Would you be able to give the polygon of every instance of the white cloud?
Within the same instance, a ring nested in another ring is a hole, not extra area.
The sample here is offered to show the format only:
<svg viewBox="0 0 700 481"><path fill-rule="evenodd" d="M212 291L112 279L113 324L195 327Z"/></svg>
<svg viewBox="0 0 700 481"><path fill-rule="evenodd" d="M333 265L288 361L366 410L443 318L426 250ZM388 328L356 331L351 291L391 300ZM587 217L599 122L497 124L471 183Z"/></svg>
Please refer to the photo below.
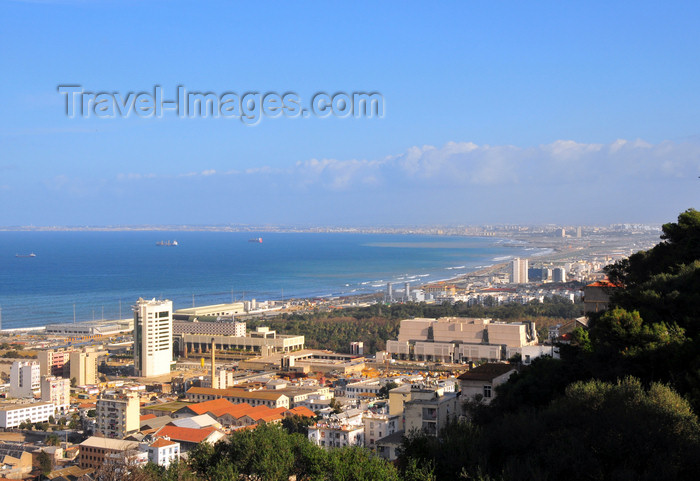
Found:
<svg viewBox="0 0 700 481"><path fill-rule="evenodd" d="M471 142L449 142L441 147L427 145L410 147L405 152L378 160L356 159L344 160L328 158L299 161L287 168L264 166L225 171L208 169L176 175L181 178L196 177L219 177L244 173L248 176L265 176L291 188L306 190L317 188L333 191L345 191L355 189L379 189L388 187L411 188L417 186L430 186L448 189L458 187L497 187L517 184L535 187L556 184L562 185L586 183L591 185L603 179L617 178L621 183L654 179L696 177L700 172L700 142L665 142L652 144L639 139L632 140L619 139L609 144L589 143L561 140L533 147L521 147L510 145L478 145ZM137 180L171 176L131 173L118 175L118 180Z"/></svg>

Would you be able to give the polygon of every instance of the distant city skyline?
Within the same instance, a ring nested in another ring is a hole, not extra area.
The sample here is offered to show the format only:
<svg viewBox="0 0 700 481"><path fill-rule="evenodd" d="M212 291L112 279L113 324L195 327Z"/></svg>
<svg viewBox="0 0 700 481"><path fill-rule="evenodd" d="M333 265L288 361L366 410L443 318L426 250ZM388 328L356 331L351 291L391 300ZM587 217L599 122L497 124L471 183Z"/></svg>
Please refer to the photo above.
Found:
<svg viewBox="0 0 700 481"><path fill-rule="evenodd" d="M695 25L700 5L681 1L672 8L655 2L563 4L559 2L478 4L458 2L382 4L354 2L351 9L309 3L232 5L213 1L204 9L185 2L48 0L4 2L0 6L0 70L5 73L0 106L0 225L197 225L230 224L333 226L529 224L593 225L670 222L700 200L700 33ZM264 118L255 125L225 118L68 117L60 85L80 85L85 91L117 93L115 103L131 92L150 92L159 84L169 100L182 84L192 92L237 93L295 93L303 107L318 93L377 92L384 101L381 118L329 117Z"/></svg>

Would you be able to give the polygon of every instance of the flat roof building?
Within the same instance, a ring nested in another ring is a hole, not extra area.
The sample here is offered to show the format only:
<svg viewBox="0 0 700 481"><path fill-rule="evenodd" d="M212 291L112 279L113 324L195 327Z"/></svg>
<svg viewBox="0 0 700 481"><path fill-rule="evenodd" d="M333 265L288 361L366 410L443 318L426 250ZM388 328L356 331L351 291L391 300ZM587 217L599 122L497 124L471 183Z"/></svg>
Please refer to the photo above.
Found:
<svg viewBox="0 0 700 481"><path fill-rule="evenodd" d="M386 350L392 357L407 360L438 362L459 362L489 360L498 361L506 358L508 348L520 348L538 343L534 322L515 323L492 322L490 319L445 317L437 319L422 318L401 320L398 340L389 340L386 344Z"/></svg>
<svg viewBox="0 0 700 481"><path fill-rule="evenodd" d="M54 403L44 402L37 403L17 404L4 404L0 405L0 428L15 428L26 421L34 423L39 422L44 422L48 421L49 417L54 415L55 409Z"/></svg>
<svg viewBox="0 0 700 481"><path fill-rule="evenodd" d="M10 371L10 381L9 396L15 398L33 398L36 391L40 391L40 369L39 364L35 361L14 361L11 366Z"/></svg>
<svg viewBox="0 0 700 481"><path fill-rule="evenodd" d="M172 300L159 300L153 299L149 301L140 298L134 306L134 368L137 375L143 377L152 377L170 373L173 361L172 303Z"/></svg>
<svg viewBox="0 0 700 481"><path fill-rule="evenodd" d="M188 308L180 309L176 310L173 314L173 318L177 320L186 320L193 317L231 317L246 313L244 302L235 302L233 303L227 303Z"/></svg>
<svg viewBox="0 0 700 481"><path fill-rule="evenodd" d="M106 392L97 400L96 407L97 416L96 425L96 432L106 437L111 438L121 439L138 431L140 427L140 407L139 394L132 392Z"/></svg>
<svg viewBox="0 0 700 481"><path fill-rule="evenodd" d="M114 459L114 455L122 456L127 459L134 454L139 452L139 443L135 441L129 441L113 439L102 437L92 436L81 443L78 459L79 467L86 468L99 469Z"/></svg>

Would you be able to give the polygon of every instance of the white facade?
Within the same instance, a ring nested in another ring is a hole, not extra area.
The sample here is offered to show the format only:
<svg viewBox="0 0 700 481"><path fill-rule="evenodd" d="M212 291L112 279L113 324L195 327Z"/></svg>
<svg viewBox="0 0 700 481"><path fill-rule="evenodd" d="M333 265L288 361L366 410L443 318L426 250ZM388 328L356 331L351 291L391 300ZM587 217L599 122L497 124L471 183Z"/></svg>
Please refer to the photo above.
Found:
<svg viewBox="0 0 700 481"><path fill-rule="evenodd" d="M414 430L421 430L428 435L433 436L437 436L450 419L460 414L457 408L457 394L453 393L446 393L440 389L427 389L417 388L411 390L411 400L404 403L404 415L405 423L404 427L406 432L410 432Z"/></svg>
<svg viewBox="0 0 700 481"><path fill-rule="evenodd" d="M55 409L53 403L32 403L30 404L4 405L0 409L0 428L15 428L25 421L29 421L33 423L40 422L44 422L48 421L49 417L54 415Z"/></svg>
<svg viewBox="0 0 700 481"><path fill-rule="evenodd" d="M365 380L346 384L344 391L344 396L353 399L359 399L376 398L378 395L384 384L375 378L371 380Z"/></svg>
<svg viewBox="0 0 700 481"><path fill-rule="evenodd" d="M552 345L532 345L520 347L507 348L507 358L509 359L518 354L521 356L521 362L525 365L529 365L535 359L542 356L550 356L556 359L560 358L559 348Z"/></svg>
<svg viewBox="0 0 700 481"><path fill-rule="evenodd" d="M135 371L138 376L145 377L152 377L170 373L173 355L172 314L172 301L166 300L157 300L153 299L149 301L139 299L134 307L134 355Z"/></svg>
<svg viewBox="0 0 700 481"><path fill-rule="evenodd" d="M526 259L515 258L511 263L511 283L515 284L528 283L528 260Z"/></svg>
<svg viewBox="0 0 700 481"><path fill-rule="evenodd" d="M314 426L308 427L308 439L314 444L326 449L350 446L364 446L364 425L360 424L342 424L334 422L323 421L318 423Z"/></svg>
<svg viewBox="0 0 700 481"><path fill-rule="evenodd" d="M180 443L161 438L150 444L143 447L142 449L148 453L148 461L163 467L168 468L171 463L179 461L180 457Z"/></svg>
<svg viewBox="0 0 700 481"><path fill-rule="evenodd" d="M566 272L565 268L561 267L558 267L553 269L553 274L552 278L553 282L566 282Z"/></svg>
<svg viewBox="0 0 700 481"><path fill-rule="evenodd" d="M487 363L464 373L458 377L459 381L461 393L461 397L465 402L471 400L479 400L484 404L488 404L496 397L496 387L504 383L516 372L515 368L508 364L496 363Z"/></svg>
<svg viewBox="0 0 700 481"><path fill-rule="evenodd" d="M531 322L523 323L511 323L493 322L489 319L445 317L438 319L409 319L401 321L398 340L387 340L385 349L393 357L406 360L437 362L498 361L506 358L506 349L532 345L537 342L535 325Z"/></svg>
<svg viewBox="0 0 700 481"><path fill-rule="evenodd" d="M29 398L34 397L34 392L40 390L40 365L35 361L14 361L10 370L10 383L9 396L15 398Z"/></svg>
<svg viewBox="0 0 700 481"><path fill-rule="evenodd" d="M70 381L69 379L52 376L41 376L41 401L53 403L57 411L64 412L70 407Z"/></svg>
<svg viewBox="0 0 700 481"><path fill-rule="evenodd" d="M376 441L382 438L401 430L402 424L400 415L372 414L368 414L363 417L365 447L372 449L376 449Z"/></svg>

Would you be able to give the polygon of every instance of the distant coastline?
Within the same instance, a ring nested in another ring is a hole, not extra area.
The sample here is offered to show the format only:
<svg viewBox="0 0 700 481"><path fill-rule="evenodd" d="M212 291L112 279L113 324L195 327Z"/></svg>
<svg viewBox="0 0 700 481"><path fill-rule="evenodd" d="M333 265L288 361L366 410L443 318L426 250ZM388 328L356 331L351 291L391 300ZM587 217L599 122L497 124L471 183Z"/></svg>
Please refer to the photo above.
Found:
<svg viewBox="0 0 700 481"><path fill-rule="evenodd" d="M526 224L493 224L485 225L475 224L453 225L455 224L375 226L302 226L267 224L257 225L237 224L203 225L176 224L132 225L70 226L72 225L42 226L27 225L23 226L0 226L0 232L217 232L280 233L328 233L389 234L485 237L499 237L510 238L557 231L563 229L571 231L579 227L589 230L604 232L617 229L620 225L631 226L631 231L660 231L660 224L641 224L586 225Z"/></svg>
<svg viewBox="0 0 700 481"><path fill-rule="evenodd" d="M0 302L4 327L29 327L72 321L74 304L77 319L86 321L121 317L130 310L130 303L139 297L164 297L172 299L176 308L222 303L253 298L260 300L321 299L371 299L379 297L390 281L399 291L407 281L412 289L434 282L457 283L470 276L485 276L508 268L507 262L514 257L530 258L532 264L573 262L594 256L626 255L658 243L656 233L590 233L581 238L565 238L542 234L523 233L494 237L458 235L371 233L352 232L344 233L255 233L266 240L263 244L250 243L251 232L231 232L227 235L198 231L177 233L179 247L171 249L156 248L155 242L165 237L157 231L104 232L58 231L38 233L23 231L0 233ZM32 250L38 255L30 261L15 258L15 252Z"/></svg>
<svg viewBox="0 0 700 481"><path fill-rule="evenodd" d="M130 303L139 297L166 297L172 299L177 308L255 298L261 300L345 298L356 295L371 296L384 291L388 282L401 286L408 281L414 286L459 276L480 266L493 265L498 258L526 252L524 244L491 238L410 234L316 233L256 233L255 237L264 237L264 244L250 243L251 232L181 232L177 234L178 247L170 249L156 248L156 242L167 237L156 231L114 232L53 231L49 232L20 231L0 233L0 282L4 287L0 294L3 322L6 328L27 327L72 321L74 303L78 320L115 318L129 310ZM14 257L16 251L31 250L38 254L31 263ZM454 269L465 265L464 271Z"/></svg>

